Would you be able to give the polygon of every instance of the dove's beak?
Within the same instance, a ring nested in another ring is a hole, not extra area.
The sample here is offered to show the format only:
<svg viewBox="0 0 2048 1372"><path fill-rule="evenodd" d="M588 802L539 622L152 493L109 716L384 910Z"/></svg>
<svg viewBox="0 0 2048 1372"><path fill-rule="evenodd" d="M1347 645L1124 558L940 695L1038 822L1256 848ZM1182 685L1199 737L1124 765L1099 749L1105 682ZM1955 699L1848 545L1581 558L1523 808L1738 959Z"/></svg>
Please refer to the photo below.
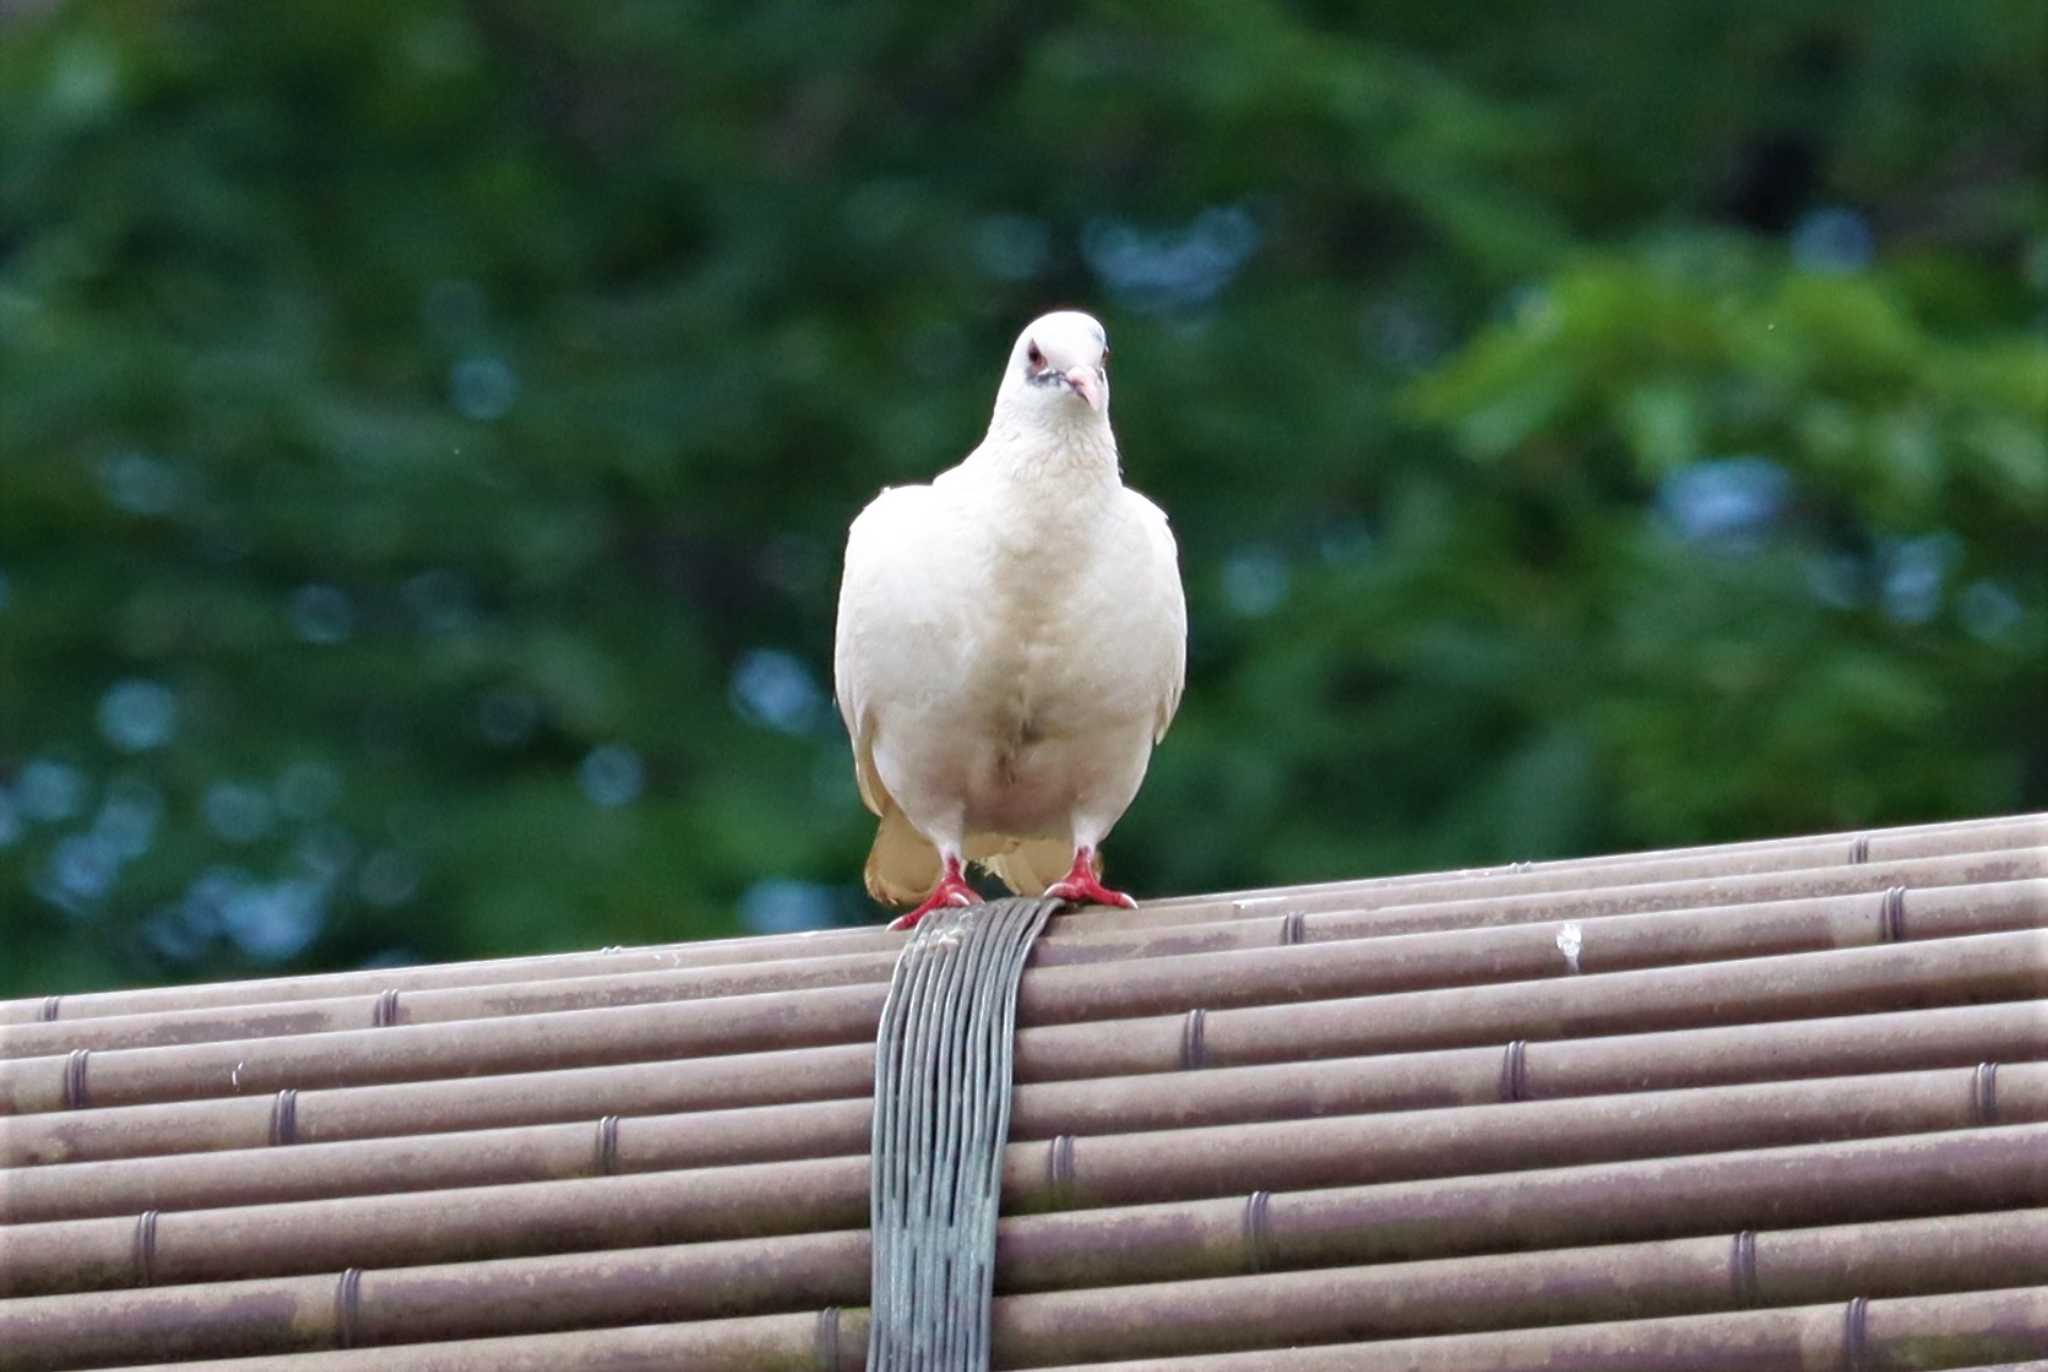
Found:
<svg viewBox="0 0 2048 1372"><path fill-rule="evenodd" d="M1100 412L1105 404L1105 389L1101 375L1096 369L1085 367L1076 367L1065 373L1065 380L1074 393L1086 401L1092 410Z"/></svg>

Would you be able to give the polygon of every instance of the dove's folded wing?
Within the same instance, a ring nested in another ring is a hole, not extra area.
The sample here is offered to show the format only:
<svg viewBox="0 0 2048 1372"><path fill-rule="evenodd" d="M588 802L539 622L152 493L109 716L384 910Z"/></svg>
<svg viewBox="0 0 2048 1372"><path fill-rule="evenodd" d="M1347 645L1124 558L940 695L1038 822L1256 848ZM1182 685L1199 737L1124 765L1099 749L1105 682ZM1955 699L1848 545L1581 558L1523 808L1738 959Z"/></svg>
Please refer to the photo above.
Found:
<svg viewBox="0 0 2048 1372"><path fill-rule="evenodd" d="M928 485L885 489L856 518L849 531L838 609L834 662L834 694L853 745L857 786L866 807L881 816L893 806L874 764L876 702L908 670L916 670L915 651L919 623L929 617L918 608L930 594L929 571L919 567L917 531L929 524L934 493Z"/></svg>
<svg viewBox="0 0 2048 1372"><path fill-rule="evenodd" d="M1185 682L1186 652L1186 605L1178 566L1177 547L1164 512L1147 498L1126 488L1120 495L1132 504L1147 538L1147 556L1140 559L1128 597L1135 623L1133 661L1140 674L1139 687L1157 702L1153 743L1164 737L1178 709Z"/></svg>

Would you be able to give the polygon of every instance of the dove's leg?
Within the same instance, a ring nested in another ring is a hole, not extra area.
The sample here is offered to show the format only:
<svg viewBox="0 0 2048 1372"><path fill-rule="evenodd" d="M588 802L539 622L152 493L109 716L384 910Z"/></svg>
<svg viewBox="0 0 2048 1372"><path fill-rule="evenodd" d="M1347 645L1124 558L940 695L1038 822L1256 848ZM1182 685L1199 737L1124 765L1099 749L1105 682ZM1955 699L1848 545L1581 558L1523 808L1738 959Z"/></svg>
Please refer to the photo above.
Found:
<svg viewBox="0 0 2048 1372"><path fill-rule="evenodd" d="M982 896L964 879L962 858L957 847L943 847L941 851L943 863L942 875L927 898L916 908L892 921L887 927L891 930L911 930L928 914L943 907L972 905L982 902Z"/></svg>
<svg viewBox="0 0 2048 1372"><path fill-rule="evenodd" d="M1102 884L1097 874L1097 853L1093 845L1081 845L1076 848L1073 866L1065 877L1047 888L1047 896L1077 903L1136 908L1138 903L1130 895L1110 889Z"/></svg>

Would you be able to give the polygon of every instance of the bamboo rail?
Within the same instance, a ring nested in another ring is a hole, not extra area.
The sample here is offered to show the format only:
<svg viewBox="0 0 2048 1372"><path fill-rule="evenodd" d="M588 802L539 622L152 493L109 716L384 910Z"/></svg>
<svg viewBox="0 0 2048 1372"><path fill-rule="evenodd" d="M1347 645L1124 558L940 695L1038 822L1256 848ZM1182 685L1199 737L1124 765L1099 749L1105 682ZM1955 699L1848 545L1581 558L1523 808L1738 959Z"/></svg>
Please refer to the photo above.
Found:
<svg viewBox="0 0 2048 1372"><path fill-rule="evenodd" d="M1116 1372L1325 1372L1510 1372L1565 1366L1587 1372L1811 1372L1815 1369L1991 1369L1982 1360L2048 1356L2048 1288L2039 1286L1771 1309L1560 1326L1371 1343L1117 1362ZM660 1325L303 1355L292 1366L313 1372L553 1372L566 1364L613 1369L691 1368L693 1372L755 1372L764 1367L821 1372L860 1372L867 1326L862 1312L830 1309L821 1312L679 1325ZM210 1363L211 1372L255 1372L274 1363L260 1358ZM1048 1368L1045 1372L1082 1372L1086 1364ZM123 1372L160 1372L170 1364L153 1364ZM997 1367L1022 1366L1003 1357Z"/></svg>
<svg viewBox="0 0 2048 1372"><path fill-rule="evenodd" d="M1166 1372L1526 1369L2014 1368L2048 1354L2048 814L1205 896L1055 916L1023 979L996 1257L995 1366ZM217 1372L786 1366L849 1372L863 1363L874 1023L901 936L874 928L0 1003L0 1371L204 1357Z"/></svg>
<svg viewBox="0 0 2048 1372"><path fill-rule="evenodd" d="M1232 1056L1217 1053L1202 1036L1203 1064L1187 1060L1195 1036L1120 1040L1122 1055L1094 1064L1118 1075L1072 1080L1074 1065L1041 1044L1042 1030L1020 1034L1021 1055L1035 1079L1017 1088L1012 1134L1019 1139L1245 1120L1256 1107L1273 1117L1525 1100L2048 1058L2048 1014L2033 1001L1775 1022L1326 1059L1346 1044L1302 1039L1271 1022L1242 1036ZM748 1124L746 1111L814 1101L840 1109L872 1080L872 1046L847 1047L304 1092L18 1116L0 1134L0 1166L140 1159L138 1175L205 1176L204 1165L167 1154L259 1149L569 1122L604 1129L604 1119L694 1112L702 1129L700 1165L820 1155L804 1132ZM78 1204L100 1195L96 1178L124 1176L122 1169L76 1172L61 1168L53 1173L19 1172L0 1193L0 1217L54 1218L25 1209L76 1190ZM252 1181L272 1174L244 1153ZM409 1189L404 1173L392 1172L392 1189ZM1190 1105L1197 1098L1219 1113L1209 1117Z"/></svg>
<svg viewBox="0 0 2048 1372"><path fill-rule="evenodd" d="M1688 1151L1705 1151L1717 1128L1739 1119L1734 1138L1760 1145L1767 1130L1889 1119L1898 1130L2048 1119L2048 1064L1978 1059L1967 1068L1647 1092L1618 1098L1536 1100L1527 1090L1530 1047L1450 1053L1444 1067L1372 1058L1208 1071L1183 1079L1113 1079L1020 1088L1012 1140L1081 1140L1059 1146L1100 1154L1115 1137L1179 1151L1187 1140L1245 1125L1329 1120L1332 1131L1362 1126L1367 1111L1404 1110L1386 1121L1382 1157L1428 1156L1442 1127L1540 1153L1544 1129L1622 1118L1613 1139L1674 1109L1701 1115ZM0 1194L0 1224L335 1198L847 1156L866 1152L872 1121L869 1101L850 1099L731 1111L678 1113L575 1123L124 1160L22 1170ZM2048 1057L2048 1014L2014 1017L2032 1047ZM1522 1103L1511 1130L1475 1103ZM1472 1104L1433 1109L1443 1098Z"/></svg>
<svg viewBox="0 0 2048 1372"><path fill-rule="evenodd" d="M1223 924L1042 940L1033 958L1036 969L1096 967L1098 976L1128 979L1123 962L1372 938L1370 954L1384 972L1345 983L1350 993L1595 972L2021 929L2048 924L2048 878L1913 889L1894 887L1860 896L1833 896L1401 934L1385 932L1376 913L1324 912L1241 920ZM895 961L893 951L665 971L594 975L559 980L259 1004L0 1027L0 1058L33 1056L447 1022L886 982ZM1040 1014L1069 994L1063 981L1083 978L1077 971L1072 979L1038 977ZM1566 924L1574 926L1581 950L1567 961L1556 942Z"/></svg>
<svg viewBox="0 0 2048 1372"><path fill-rule="evenodd" d="M1954 1139L1972 1127L2048 1135L2048 1065L1924 1073L1374 1115L1015 1143L1004 1150L1002 1188L1005 1213L1117 1206L1218 1196L1260 1187L1292 1191L1686 1154L1900 1135ZM865 1154L684 1170L617 1170L598 1175L395 1194L376 1194L13 1225L0 1233L5 1296L229 1279L256 1274L399 1265L531 1252L536 1242L568 1250L856 1227L869 1201ZM585 1134L563 1166L587 1173L592 1144ZM543 1174L555 1155L536 1149L528 1175ZM659 1169L663 1158L654 1150L641 1165Z"/></svg>
<svg viewBox="0 0 2048 1372"><path fill-rule="evenodd" d="M2048 931L2026 930L1546 980L1343 995L1361 982L1400 985L1404 971L1373 941L1157 958L1110 968L1052 968L1027 972L1018 1001L1021 1024L1066 1026L1047 1036L1085 1060L1114 1039L1143 1030L1130 1019L1205 1013L1204 1044L1218 1044L1263 1016L1284 1013L1298 1036L1325 1032L1332 1021L1369 1015L1380 1027L1349 1050L1353 1053L1467 1045L1505 1037L1552 1038L1710 1023L1735 1003L1756 1020L2048 995ZM878 984L373 1029L16 1059L0 1075L0 1114L497 1073L853 1043L872 1036L886 988ZM1089 1021L1127 1020L1111 1035Z"/></svg>
<svg viewBox="0 0 2048 1372"><path fill-rule="evenodd" d="M1257 916L1284 903L1322 902L1361 911L1395 905L1527 895L1561 890L1656 885L1706 878L1762 878L1758 890L1785 889L1825 882L1830 868L1864 868L1861 890L2012 878L1966 875L1949 882L1911 879L1922 869L1892 870L1893 865L1917 859L1964 858L1949 871L1972 872L1999 859L1970 860L1967 854L2022 854L2048 847L2048 813L1796 839L1438 873L1154 901L1145 906L1146 922L1172 926ZM691 942L637 949L546 955L472 962L0 1001L0 1025L400 992L894 950L903 936L872 928ZM1053 937L1129 930L1133 913L1091 910L1054 919ZM1752 895L1750 901L1822 893L1789 889L1786 896ZM1805 869L1805 878L1769 876Z"/></svg>
<svg viewBox="0 0 2048 1372"><path fill-rule="evenodd" d="M993 1331L997 1366L1155 1357L1660 1316L2048 1283L2048 1210L1728 1234L1686 1239L1007 1295L996 1303ZM362 1273L351 1280L335 1274L30 1300L0 1311L11 1366L58 1367L65 1360L110 1361L141 1356L223 1357L337 1347L386 1347L614 1325L736 1319L818 1304L858 1305L866 1296L867 1235L856 1231L782 1242L772 1259L759 1241Z"/></svg>

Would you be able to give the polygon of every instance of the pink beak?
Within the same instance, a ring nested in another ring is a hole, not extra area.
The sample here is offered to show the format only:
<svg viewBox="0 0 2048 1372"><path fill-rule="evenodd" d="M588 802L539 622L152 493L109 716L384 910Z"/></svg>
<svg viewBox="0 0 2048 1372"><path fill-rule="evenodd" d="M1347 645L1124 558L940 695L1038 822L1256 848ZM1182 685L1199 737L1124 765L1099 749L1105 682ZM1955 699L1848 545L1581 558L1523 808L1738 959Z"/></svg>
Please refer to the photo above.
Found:
<svg viewBox="0 0 2048 1372"><path fill-rule="evenodd" d="M1076 367L1065 373L1065 380L1073 391L1087 402L1093 411L1101 412L1106 400L1105 389L1100 373L1089 367Z"/></svg>

